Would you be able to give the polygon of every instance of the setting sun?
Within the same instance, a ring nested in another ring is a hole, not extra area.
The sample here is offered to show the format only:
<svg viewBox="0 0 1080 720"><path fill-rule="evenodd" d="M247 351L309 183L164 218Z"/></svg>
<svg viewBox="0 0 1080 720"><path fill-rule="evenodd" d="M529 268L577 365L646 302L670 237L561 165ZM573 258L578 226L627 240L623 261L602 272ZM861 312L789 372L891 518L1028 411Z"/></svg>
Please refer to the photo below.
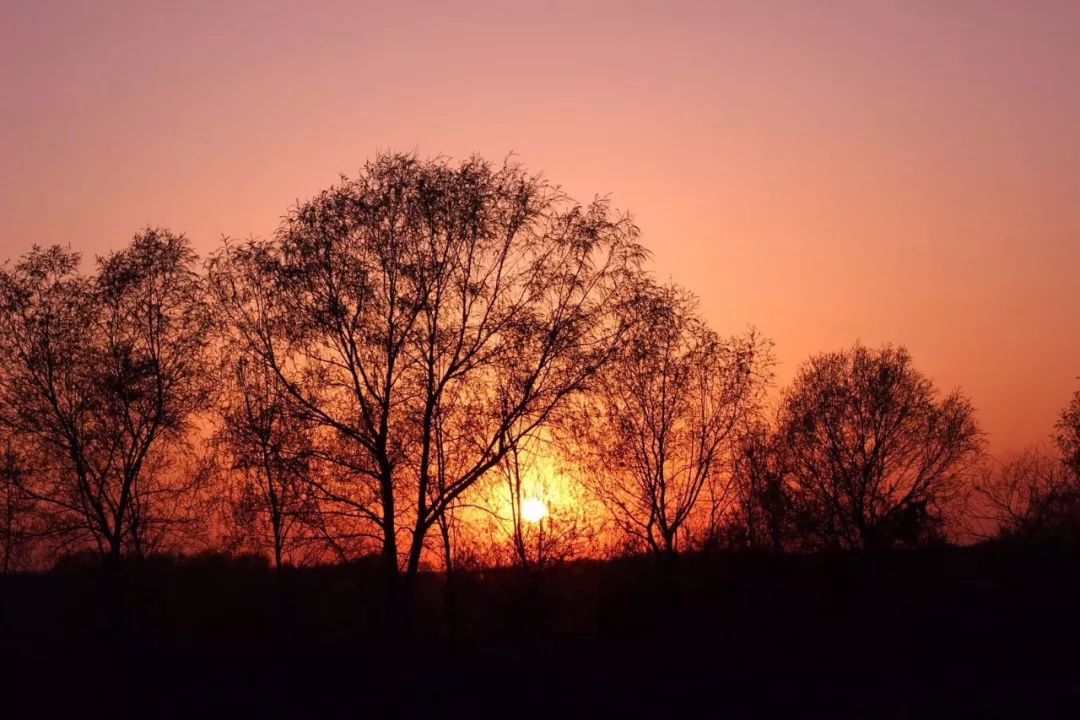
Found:
<svg viewBox="0 0 1080 720"><path fill-rule="evenodd" d="M545 503L541 499L531 498L526 500L522 504L522 516L525 521L532 523L538 523L544 518L548 516L548 510Z"/></svg>

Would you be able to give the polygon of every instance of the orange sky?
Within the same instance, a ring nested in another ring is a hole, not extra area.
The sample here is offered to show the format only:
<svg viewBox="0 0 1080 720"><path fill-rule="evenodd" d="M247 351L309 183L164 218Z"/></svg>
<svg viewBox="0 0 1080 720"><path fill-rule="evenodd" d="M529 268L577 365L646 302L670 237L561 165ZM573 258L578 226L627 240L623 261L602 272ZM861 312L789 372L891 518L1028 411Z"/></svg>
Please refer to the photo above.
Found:
<svg viewBox="0 0 1080 720"><path fill-rule="evenodd" d="M148 222L185 231L206 251L223 235L267 234L293 200L311 195L383 148L499 158L511 151L582 199L601 192L635 214L660 276L673 278L701 295L703 311L719 330L735 331L752 322L776 340L782 382L809 353L862 341L904 343L942 387L962 386L974 400L997 451L1044 441L1080 372L1080 2L527 2L14 2L0 3L0 250L11 257L38 243L68 242L90 255L118 246Z"/></svg>

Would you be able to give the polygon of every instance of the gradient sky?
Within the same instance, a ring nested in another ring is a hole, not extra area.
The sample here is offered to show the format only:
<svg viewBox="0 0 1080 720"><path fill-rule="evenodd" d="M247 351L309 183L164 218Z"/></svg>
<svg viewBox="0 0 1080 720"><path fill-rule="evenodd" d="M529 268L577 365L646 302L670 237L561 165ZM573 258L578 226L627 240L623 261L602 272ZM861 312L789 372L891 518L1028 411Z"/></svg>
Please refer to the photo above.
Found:
<svg viewBox="0 0 1080 720"><path fill-rule="evenodd" d="M907 345L922 368L945 389L961 386L973 399L996 451L1045 441L1080 372L1080 2L427 2L4 2L0 9L0 255L15 256L35 244L69 243L89 256L121 245L146 223L185 231L204 252L226 235L267 235L287 208L355 170L379 149L399 149L460 157L475 151L498 160L511 151L582 200L601 193L635 215L660 277L674 279L701 295L703 312L719 331L738 331L751 322L776 340L782 383L811 352L889 340Z"/></svg>

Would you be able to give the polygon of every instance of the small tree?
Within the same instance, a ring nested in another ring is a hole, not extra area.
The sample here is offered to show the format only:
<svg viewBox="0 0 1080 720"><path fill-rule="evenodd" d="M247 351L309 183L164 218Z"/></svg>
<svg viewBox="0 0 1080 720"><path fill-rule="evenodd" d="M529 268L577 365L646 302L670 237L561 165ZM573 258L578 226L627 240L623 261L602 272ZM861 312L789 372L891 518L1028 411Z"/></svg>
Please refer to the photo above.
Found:
<svg viewBox="0 0 1080 720"><path fill-rule="evenodd" d="M656 553L674 553L690 526L691 518L703 508L700 501L706 488L715 494L709 512L719 512L727 493L727 455L736 424L757 407L771 364L770 345L753 333L725 340L706 327L696 314L694 296L679 288L644 285L634 306L630 332L618 353L601 374L594 393L583 402L573 424L571 445L577 445L589 485L627 536L641 542Z"/></svg>
<svg viewBox="0 0 1080 720"><path fill-rule="evenodd" d="M310 473L313 451L310 429L292 410L290 403L264 365L241 357L230 364L225 374L232 380L222 398L223 426L218 435L237 483L232 501L232 518L242 530L264 549L269 543L276 570L280 571L283 561L297 545L311 543L311 533L296 535L294 531L304 528L307 520L317 509Z"/></svg>
<svg viewBox="0 0 1080 720"><path fill-rule="evenodd" d="M976 485L975 500L979 508L976 519L989 522L998 537L1028 540L1063 539L1067 538L1080 539L1080 479L1057 458L1037 450L1030 450L988 467Z"/></svg>
<svg viewBox="0 0 1080 720"><path fill-rule="evenodd" d="M1073 394L1070 404L1062 412L1056 427L1056 440L1063 460L1075 476L1080 477L1080 390Z"/></svg>
<svg viewBox="0 0 1080 720"><path fill-rule="evenodd" d="M163 445L183 438L188 420L208 400L207 373L202 361L210 324L192 251L186 238L161 230L148 230L135 236L129 247L98 260L98 274L89 278L79 273L80 256L64 248L35 249L0 277L0 394L5 425L32 451L32 471L23 476L22 490L50 510L51 529L93 540L104 553L117 558L125 548L142 555L148 538L161 536L161 524L173 522L169 512L157 513L158 508L174 509L170 488L162 485Z"/></svg>
<svg viewBox="0 0 1080 720"><path fill-rule="evenodd" d="M736 546L757 549L767 549L778 555L795 539L792 526L795 519L795 508L783 442L773 429L761 419L750 419L738 432L732 456L732 477L735 494L735 511L728 521L729 540Z"/></svg>
<svg viewBox="0 0 1080 720"><path fill-rule="evenodd" d="M782 400L779 428L796 488L796 498L810 522L803 530L806 540L818 546L869 549L901 544L918 545L940 536L949 507L964 493L968 474L980 452L981 437L970 402L957 391L940 398L932 382L913 367L908 350L888 345L877 351L857 345L848 350L814 356L804 364Z"/></svg>

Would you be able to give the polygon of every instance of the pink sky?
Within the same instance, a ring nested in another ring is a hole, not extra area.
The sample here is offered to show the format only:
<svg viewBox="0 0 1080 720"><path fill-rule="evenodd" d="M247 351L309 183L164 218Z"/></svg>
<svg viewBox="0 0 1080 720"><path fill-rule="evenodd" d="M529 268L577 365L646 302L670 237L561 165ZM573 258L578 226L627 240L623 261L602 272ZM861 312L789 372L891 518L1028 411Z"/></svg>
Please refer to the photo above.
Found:
<svg viewBox="0 0 1080 720"><path fill-rule="evenodd" d="M460 157L475 151L498 160L511 151L583 200L602 193L635 215L660 277L676 280L701 295L703 312L723 332L754 324L776 340L782 383L811 352L889 340L906 345L942 388L962 387L972 398L997 451L1043 442L1080 377L1080 10L1078 2L750 2L732 3L446 2L4 2L0 7L0 255L16 256L34 244L69 243L90 255L119 246L146 223L185 231L204 252L223 235L268 234L287 207L354 171L380 148Z"/></svg>

